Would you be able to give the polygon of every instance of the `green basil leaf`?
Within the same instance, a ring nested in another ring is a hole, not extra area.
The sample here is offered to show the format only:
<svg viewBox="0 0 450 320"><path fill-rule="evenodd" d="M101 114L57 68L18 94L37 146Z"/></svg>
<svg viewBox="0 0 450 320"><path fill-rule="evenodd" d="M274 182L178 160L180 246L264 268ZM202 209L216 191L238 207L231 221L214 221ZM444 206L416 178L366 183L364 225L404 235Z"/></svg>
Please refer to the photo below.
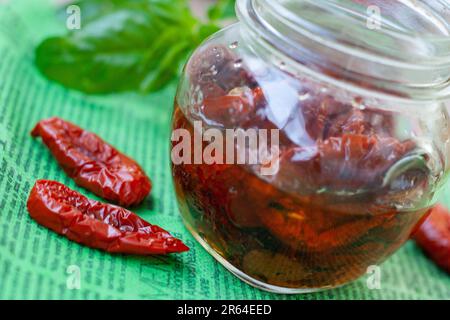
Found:
<svg viewBox="0 0 450 320"><path fill-rule="evenodd" d="M202 24L192 16L184 0L175 0L171 2L159 0L111 0L107 6L99 0L80 1L81 6L87 5L94 14L90 15L88 21L84 20L81 29L72 31L65 36L46 39L36 48L35 62L39 70L47 77L68 87L89 93L106 93L129 90L146 92L160 89L175 78L188 55L206 36L218 30L218 27ZM82 6L82 16L85 11Z"/></svg>
<svg viewBox="0 0 450 320"><path fill-rule="evenodd" d="M172 13L175 17L179 15L183 15L182 11L186 11L187 7L186 0L78 0L71 3L80 7L82 14L82 20L85 22L89 22L101 16L116 10L126 8L146 10L154 10L156 15L161 15L163 16ZM65 6L60 14L66 15Z"/></svg>
<svg viewBox="0 0 450 320"><path fill-rule="evenodd" d="M218 0L215 4L210 7L208 11L208 16L211 21L215 21L225 19L234 18L235 16L235 0Z"/></svg>

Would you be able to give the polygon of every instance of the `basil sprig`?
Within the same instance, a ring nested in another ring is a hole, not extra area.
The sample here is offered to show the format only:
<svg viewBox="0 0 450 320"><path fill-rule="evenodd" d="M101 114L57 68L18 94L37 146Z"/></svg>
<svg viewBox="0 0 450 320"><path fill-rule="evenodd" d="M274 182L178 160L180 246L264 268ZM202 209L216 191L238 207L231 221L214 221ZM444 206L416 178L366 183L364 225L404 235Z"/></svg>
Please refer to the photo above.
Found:
<svg viewBox="0 0 450 320"><path fill-rule="evenodd" d="M81 7L82 26L80 30L69 31L66 35L49 38L40 43L35 52L35 63L39 70L48 78L68 87L88 93L108 93L122 91L133 91L148 92L160 89L175 78L189 55L205 38L219 29L217 18L224 5L223 1L219 1L220 9L209 9L215 11L214 18L207 22L202 22L193 16L185 0L83 0L75 3Z"/></svg>

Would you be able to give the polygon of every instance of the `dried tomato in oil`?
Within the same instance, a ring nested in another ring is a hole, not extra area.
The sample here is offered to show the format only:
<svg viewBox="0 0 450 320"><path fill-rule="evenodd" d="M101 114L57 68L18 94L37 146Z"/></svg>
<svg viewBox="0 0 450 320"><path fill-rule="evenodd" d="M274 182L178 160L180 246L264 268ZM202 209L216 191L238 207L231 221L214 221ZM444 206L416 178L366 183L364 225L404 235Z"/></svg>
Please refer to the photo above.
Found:
<svg viewBox="0 0 450 320"><path fill-rule="evenodd" d="M184 82L176 101L172 129L185 129L194 137L194 121L201 121L203 126L227 133L231 130L277 130L280 139L276 139L279 152L277 169L269 176L260 173L261 164L239 163L189 163L173 164L172 169L178 199L183 217L190 229L227 262L247 276L267 284L289 288L316 288L336 286L357 278L366 272L368 266L381 263L411 237L411 232L427 211L426 202L434 187L433 176L438 171L432 165L435 159L428 145L411 134L405 136L402 126L415 124L415 119L407 117L389 104L383 105L378 101L291 70L287 64L274 68L272 64L252 59L238 49L212 44L198 51L187 65ZM249 154L251 148L234 143L234 155L238 150ZM224 148L223 160L230 150ZM209 146L205 141L202 146L205 151ZM191 150L196 147L192 141Z"/></svg>

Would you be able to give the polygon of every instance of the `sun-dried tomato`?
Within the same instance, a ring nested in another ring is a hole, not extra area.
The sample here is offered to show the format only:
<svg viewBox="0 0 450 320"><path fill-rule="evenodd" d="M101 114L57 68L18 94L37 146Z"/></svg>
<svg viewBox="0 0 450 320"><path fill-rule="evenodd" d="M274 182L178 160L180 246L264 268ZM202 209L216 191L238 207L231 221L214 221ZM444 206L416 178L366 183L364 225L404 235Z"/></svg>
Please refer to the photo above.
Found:
<svg viewBox="0 0 450 320"><path fill-rule="evenodd" d="M242 62L234 53L227 49L227 47L218 45L210 47L196 54L186 67L186 73L189 75L191 86L201 88L204 98L222 96L234 88L245 86L252 88L257 84L252 76L246 71Z"/></svg>
<svg viewBox="0 0 450 320"><path fill-rule="evenodd" d="M40 136L53 155L64 170L76 183L103 198L123 206L130 206L138 204L148 195L151 189L151 182L143 170L134 160L123 154L107 143L94 133L88 132L73 124L56 117L39 122L31 132L34 137Z"/></svg>
<svg viewBox="0 0 450 320"><path fill-rule="evenodd" d="M88 198L58 182L47 180L38 180L32 189L27 203L27 207L31 217L42 225L76 242L95 248L104 250L113 253L120 253L144 255L182 252L190 250L185 244L160 227L152 225L132 212L118 206L102 203Z"/></svg>
<svg viewBox="0 0 450 320"><path fill-rule="evenodd" d="M301 147L295 146L288 149L281 154L279 176L292 179L298 178L302 180L298 185L302 192L310 191L314 192L321 186L327 186L328 190L339 190L354 191L363 189L372 190L383 186L383 180L387 171L397 162L414 149L415 143L408 140L403 142L391 137L379 137L378 135L344 134L338 137L331 137L325 140L320 140L314 145L310 147Z"/></svg>
<svg viewBox="0 0 450 320"><path fill-rule="evenodd" d="M299 115L304 121L306 130L311 138L324 140L333 137L338 137L344 134L350 134L377 135L381 137L391 137L395 136L394 130L393 115L381 110L375 110L368 108L361 110L339 101L334 97L327 95L323 96L319 94L316 97L310 94L308 99L299 103Z"/></svg>
<svg viewBox="0 0 450 320"><path fill-rule="evenodd" d="M416 242L433 261L439 266L450 273L450 211L441 205L437 205L432 209L430 210L429 217L425 220L414 234L413 237Z"/></svg>
<svg viewBox="0 0 450 320"><path fill-rule="evenodd" d="M231 91L225 96L205 98L200 109L204 118L214 122L214 123L222 126L228 128L247 121L253 120L256 109L263 103L264 97L261 88L250 89L247 87L240 87L242 88L237 88Z"/></svg>

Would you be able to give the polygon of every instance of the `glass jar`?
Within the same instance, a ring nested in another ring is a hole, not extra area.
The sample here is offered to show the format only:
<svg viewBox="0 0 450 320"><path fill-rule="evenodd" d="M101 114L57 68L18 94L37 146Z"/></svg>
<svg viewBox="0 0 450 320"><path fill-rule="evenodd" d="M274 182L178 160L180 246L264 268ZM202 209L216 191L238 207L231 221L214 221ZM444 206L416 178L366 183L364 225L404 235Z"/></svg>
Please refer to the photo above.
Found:
<svg viewBox="0 0 450 320"><path fill-rule="evenodd" d="M449 169L450 25L449 2L383 1L347 0L314 1L300 0L238 0L236 5L239 22L213 35L195 51L185 67L178 89L173 118L172 151L172 170L180 210L186 226L207 251L228 269L243 280L259 288L280 293L301 293L339 286L364 275L370 266L379 264L406 242L416 226L435 202Z"/></svg>

